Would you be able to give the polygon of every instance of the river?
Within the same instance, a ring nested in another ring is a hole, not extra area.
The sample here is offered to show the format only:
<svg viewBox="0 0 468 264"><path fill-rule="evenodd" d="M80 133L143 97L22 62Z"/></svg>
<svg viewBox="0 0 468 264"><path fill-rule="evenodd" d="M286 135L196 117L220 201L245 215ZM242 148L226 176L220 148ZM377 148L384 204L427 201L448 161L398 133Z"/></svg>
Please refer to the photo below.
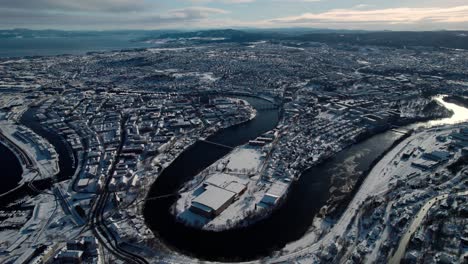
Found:
<svg viewBox="0 0 468 264"><path fill-rule="evenodd" d="M310 228L314 217L330 197L331 178L336 177L344 179L352 176L356 180L369 170L376 159L391 147L402 135L391 131L387 131L376 135L339 153L330 160L320 165L305 171L297 182L292 185L288 196L284 203L267 218L259 221L247 227L218 232L202 230L190 227L176 221L174 216L170 212L170 208L177 198L167 198L148 201L145 206L144 215L148 225L167 245L187 254L203 259L228 261L249 260L269 255L275 250L279 250L289 243L300 239ZM182 184L229 152L200 142L187 150L161 174L152 187L148 196L153 197L176 192ZM248 131L244 131L245 127L228 128L211 137L209 140L233 146L237 146L249 139L254 138L269 128L275 127L277 122L277 116L270 114L276 111L261 111L248 127ZM421 126L433 126L460 122L467 119L468 115L462 114L466 109L444 102L440 96L435 99L440 102L455 113L452 117L435 121L423 122L404 127L408 129ZM249 101L254 107L256 103ZM251 127L255 125L257 129Z"/></svg>
<svg viewBox="0 0 468 264"><path fill-rule="evenodd" d="M330 180L329 175L341 176L350 175L357 177L368 168L375 158L385 151L401 134L390 132L373 137L338 154L334 158L320 166L314 167L304 172L298 181L292 185L288 196L284 203L268 217L247 227L218 232L202 230L190 227L176 221L169 209L177 198L170 198L147 201L144 213L148 224L153 231L168 244L187 254L191 254L197 257L210 260L226 260L230 261L254 259L258 257L266 256L275 250L279 250L289 242L299 239L307 232L311 225L314 217L329 198ZM226 154L229 151L204 144L196 143L193 147L184 152L179 158L162 173L153 185L148 196L151 197L176 192L183 183ZM242 126L222 131L213 136L209 141L220 140L224 144L239 145L245 142L245 132L238 139L237 132L243 131ZM271 111L261 111L253 122L260 124L265 129L253 129L247 133L253 138L264 132L268 127L272 128L276 126L277 119L272 118Z"/></svg>
<svg viewBox="0 0 468 264"><path fill-rule="evenodd" d="M21 124L29 128L42 137L48 140L55 148L59 157L59 167L60 171L55 176L55 180L61 181L71 178L75 172L76 166L76 158L69 144L59 135L54 132L44 129L39 120L34 116L38 108L36 107L31 107L25 112L21 118Z"/></svg>
<svg viewBox="0 0 468 264"><path fill-rule="evenodd" d="M68 179L75 173L76 167L75 156L72 152L70 147L61 136L53 132L51 132L43 128L39 121L34 115L38 107L32 107L25 112L21 118L21 123L29 128L42 137L48 140L53 145L59 156L59 167L60 171L52 178L36 180L33 183L36 189L42 190L49 189L52 185L54 181L60 181ZM18 186L18 182L21 180L22 172L21 166L19 166L19 171L16 167L16 163L20 164L15 155L8 149L9 153L1 149L5 147L0 144L0 166L2 174L8 175L6 183L0 187L0 194L11 190ZM0 199L0 205L3 205L14 200L26 195L36 195L27 185L23 185L22 188L19 188ZM2 161L10 161L10 163L5 163Z"/></svg>
<svg viewBox="0 0 468 264"><path fill-rule="evenodd" d="M0 179L2 180L2 184L0 186L0 194L6 193L16 187L21 180L22 172L23 172L22 167L18 159L12 151L4 145L0 143Z"/></svg>
<svg viewBox="0 0 468 264"><path fill-rule="evenodd" d="M402 135L388 131L374 136L339 153L335 157L323 164L305 171L297 182L292 185L288 196L284 203L268 217L242 229L235 229L219 232L199 230L177 222L169 210L177 198L171 197L149 201L145 204L144 213L147 224L167 245L187 254L204 259L232 261L253 259L266 256L290 243L299 239L310 229L313 219L329 198L332 177L360 177L382 153L383 153ZM148 196L153 197L176 192L185 182L229 152L224 148L201 142L197 142L185 151L161 174L152 186ZM259 135L276 127L279 117L278 110L261 110L253 120L243 124L225 129L208 138L210 141L232 146L238 146ZM60 179L68 178L74 173L73 161L66 144L58 135L43 129L33 116L35 108L31 108L22 118L22 122L52 143L59 154ZM464 114L467 109L442 101L441 97L435 98L456 113L452 118L415 124L407 127L430 126L466 121L468 115ZM254 106L265 103L262 99L245 98Z"/></svg>
<svg viewBox="0 0 468 264"><path fill-rule="evenodd" d="M443 119L430 121L423 125L430 127L441 125L452 124L454 124L467 121L468 117L468 108L463 107L453 103L445 102L443 99L444 96L438 96L434 99L445 106L444 107L454 112L453 116L446 118Z"/></svg>

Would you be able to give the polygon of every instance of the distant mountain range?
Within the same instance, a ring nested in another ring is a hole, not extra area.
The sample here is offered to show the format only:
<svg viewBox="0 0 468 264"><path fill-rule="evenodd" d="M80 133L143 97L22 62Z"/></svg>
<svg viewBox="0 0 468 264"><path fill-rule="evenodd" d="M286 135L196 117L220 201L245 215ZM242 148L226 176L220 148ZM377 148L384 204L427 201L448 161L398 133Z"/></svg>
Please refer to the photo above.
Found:
<svg viewBox="0 0 468 264"><path fill-rule="evenodd" d="M285 30L236 30L228 29L226 30L212 30L189 32L177 32L160 35L160 38L181 39L199 39L202 41L209 41L210 38L224 39L225 42L244 42L264 40L288 40L314 42L318 42L330 44L338 44L369 45L399 47L405 47L416 46L440 48L468 49L468 31L424 31L420 32L400 31L380 31L376 32L368 31L325 30L312 30L304 29L291 31Z"/></svg>
<svg viewBox="0 0 468 264"><path fill-rule="evenodd" d="M423 32L398 32L389 31L385 32L350 33L306 34L301 36L293 37L297 40L310 41L314 41L332 44L341 43L345 43L359 45L372 45L381 46L402 47L419 46L426 47L443 48L468 49L468 32L456 31L445 31Z"/></svg>
<svg viewBox="0 0 468 264"><path fill-rule="evenodd" d="M132 30L110 31L77 31L43 30L16 29L10 30L0 30L0 39L5 38L36 38L59 37L89 37L122 36L131 37L136 41L149 41L161 39L166 39L179 40L181 39L198 42L250 42L263 40L276 41L290 41L317 42L333 44L373 45L380 46L403 47L419 46L426 47L441 48L468 49L468 31L429 31L415 32L405 31L401 32L393 31L370 31L348 30L312 29L304 28L291 28L289 29L244 29L240 30L232 29L207 30L193 31L161 30Z"/></svg>
<svg viewBox="0 0 468 264"><path fill-rule="evenodd" d="M255 31L256 32L228 29L224 29L220 30L211 30L188 32L179 32L159 35L161 39L191 39L195 40L200 39L201 41L213 39L217 39L218 40L223 39L229 42L245 42L261 40L282 39L288 36L282 33L275 32Z"/></svg>

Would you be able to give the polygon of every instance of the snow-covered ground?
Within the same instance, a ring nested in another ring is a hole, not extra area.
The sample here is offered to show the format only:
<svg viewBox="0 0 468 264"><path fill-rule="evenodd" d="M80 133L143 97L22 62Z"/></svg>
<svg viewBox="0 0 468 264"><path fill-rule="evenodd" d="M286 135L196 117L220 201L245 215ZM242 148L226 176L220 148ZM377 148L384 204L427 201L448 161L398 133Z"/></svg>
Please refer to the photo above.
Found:
<svg viewBox="0 0 468 264"><path fill-rule="evenodd" d="M201 73L197 72L191 72L187 73L175 73L172 75L176 78L191 77L196 77L200 79L200 81L207 83L211 83L216 82L219 78L216 77L210 72Z"/></svg>
<svg viewBox="0 0 468 264"><path fill-rule="evenodd" d="M75 237L83 231L81 226L77 226L73 221L71 215L66 215L62 209L58 200L49 193L44 193L34 197L27 202L28 205L33 205L34 208L31 213L28 220L24 223L21 229L17 230L7 230L0 231L0 263L10 263L8 261L16 258L26 252L29 248L43 245L62 244ZM56 185L65 193L67 182ZM8 254L1 254L1 252L7 252Z"/></svg>
<svg viewBox="0 0 468 264"><path fill-rule="evenodd" d="M17 139L14 135L18 130L19 126L8 121L0 121L0 130L3 135L13 142L23 150L31 159L33 163L38 171L41 178L45 178L52 177L59 172L58 160L58 156L55 150L49 142L45 138L40 138L39 144L33 144L32 142L26 143L22 141ZM33 180L37 175L34 170L27 168L23 165L23 177L21 183ZM51 152L51 157L44 156L39 147L48 147L47 151ZM27 128L22 127L23 130Z"/></svg>
<svg viewBox="0 0 468 264"><path fill-rule="evenodd" d="M239 173L247 173L249 172L254 173L258 172L258 170L262 162L262 155L261 151L257 148L252 147L252 148L244 146L240 148L236 148L231 154L224 159L227 161L226 171L230 172Z"/></svg>
<svg viewBox="0 0 468 264"><path fill-rule="evenodd" d="M430 152L436 150L446 150L446 144L440 142L435 138L438 136L447 137L450 133L455 131L458 126L446 126L421 131L409 137L395 147L376 164L367 177L339 220L328 230L324 236L318 239L316 232L309 232L300 239L294 242L290 243L282 250L285 254L275 259L275 261L286 261L299 258L304 258L310 261L323 249L337 242L339 238L344 238L349 232L355 218L360 212L364 203L372 200L378 197L383 197L387 192L391 191L397 180L410 180L411 175L421 175L424 177L430 172L424 172L420 169L412 166L412 161L420 159L423 152ZM416 148L414 155L407 160L402 159L402 153ZM380 239L387 239L389 232L385 230ZM407 196L403 196L403 199L412 199L412 195ZM370 257L375 259L375 255L371 249ZM458 153L451 159L455 160L459 157ZM375 246L380 245L382 241L377 240ZM384 214L388 217L388 212ZM320 219L315 219L315 221L320 221Z"/></svg>
<svg viewBox="0 0 468 264"><path fill-rule="evenodd" d="M270 184L261 180L258 174L265 160L266 150L260 147L253 147L246 144L235 149L230 153L203 171L184 187L180 197L176 204L176 213L178 218L192 225L207 229L213 230L225 228L234 224L245 218L248 214L253 213L257 210L262 210L255 205L262 199ZM236 182L246 186L246 190L231 204L217 216L212 220L194 213L189 210L193 199L202 194L204 190L202 185L211 184L210 182Z"/></svg>
<svg viewBox="0 0 468 264"><path fill-rule="evenodd" d="M390 259L389 263L394 264L399 264L405 252L407 244L408 244L412 236L416 231L422 223L424 218L427 214L429 210L437 201L444 200L448 198L449 194L442 194L431 199L419 210L417 214L413 219L415 219L411 223L407 231L402 238L396 251L392 258ZM463 191L465 192L461 192L454 194L457 195L464 196L468 195L468 191Z"/></svg>

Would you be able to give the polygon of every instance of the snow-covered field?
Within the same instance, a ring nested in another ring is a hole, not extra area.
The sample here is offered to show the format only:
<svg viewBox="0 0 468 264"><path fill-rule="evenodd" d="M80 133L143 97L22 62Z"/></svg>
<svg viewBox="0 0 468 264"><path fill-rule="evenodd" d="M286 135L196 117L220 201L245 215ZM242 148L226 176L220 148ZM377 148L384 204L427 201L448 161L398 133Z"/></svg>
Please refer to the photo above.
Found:
<svg viewBox="0 0 468 264"><path fill-rule="evenodd" d="M226 170L230 172L243 173L249 172L253 173L257 172L262 162L262 154L258 148L241 147L243 148L238 148L234 150L231 154L224 159L228 162L226 168Z"/></svg>
<svg viewBox="0 0 468 264"><path fill-rule="evenodd" d="M195 177L196 186L189 188L185 186L184 191L175 206L177 217L189 224L203 228L213 230L225 228L240 221L245 218L248 213L262 209L255 206L260 202L268 188L267 183L262 182L257 174L262 166L264 161L265 154L262 148L245 145L234 149L232 152L212 165ZM246 186L246 191L234 200L232 204L212 220L194 213L189 210L192 200L203 193L203 185L209 182L217 182L215 181L236 182Z"/></svg>

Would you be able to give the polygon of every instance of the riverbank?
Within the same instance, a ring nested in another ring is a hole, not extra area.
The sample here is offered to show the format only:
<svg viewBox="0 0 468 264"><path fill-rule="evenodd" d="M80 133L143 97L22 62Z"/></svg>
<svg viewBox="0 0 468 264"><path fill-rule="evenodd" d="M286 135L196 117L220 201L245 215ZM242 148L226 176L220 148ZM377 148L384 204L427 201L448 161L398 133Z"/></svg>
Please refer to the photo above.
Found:
<svg viewBox="0 0 468 264"><path fill-rule="evenodd" d="M2 183L0 186L0 197L7 193L12 191L14 188L18 188L18 185L22 178L23 170L18 158L7 146L0 142L0 169L3 175L2 179Z"/></svg>
<svg viewBox="0 0 468 264"><path fill-rule="evenodd" d="M231 150L219 147L199 141L188 148L183 152L167 167L161 172L152 186L147 197L158 197L170 193L176 193L185 182L216 161L228 154ZM207 241L197 234L200 230L189 227L177 221L170 211L171 206L176 202L177 197L167 197L159 199L150 200L145 203L143 211L147 225L152 229L158 239L162 239L162 244L171 247L175 247L171 250L181 250L185 247L178 244L181 242L193 243L197 241L196 237L200 237L200 242ZM257 116L249 122L223 129L217 133L207 138L208 141L229 146L234 146L244 144L254 136L260 135L276 127L279 113L277 109L273 110L263 110L257 111ZM247 97L245 100L255 107L256 104L265 104L265 100ZM186 236L190 236L194 238L191 242L181 238ZM197 243L197 248L204 243ZM189 251L184 252L190 255Z"/></svg>
<svg viewBox="0 0 468 264"><path fill-rule="evenodd" d="M386 170L386 166L393 166L397 163L398 159L397 155L401 154L402 150L411 142L418 139L420 134L416 134L401 140L401 142L394 147L389 148L386 155L382 155L366 174L362 178L362 182L358 188L354 191L355 195L350 196L351 201L346 203L344 211L339 218L334 220L325 218L314 222L315 229L314 228L299 240L288 244L281 252L277 252L278 256L277 261L285 261L293 259L305 259L318 261L317 255L322 256L327 254L321 254L324 248L331 247L338 242L334 237L343 237L342 233L349 229L355 221L356 213L359 209L364 201L369 197L378 197L387 191L387 187L392 177L398 177ZM436 121L429 121L406 126L405 129L420 128L418 132L425 132L430 127L433 132L440 131L442 125L448 125L467 121L468 115L461 120L457 118L460 113L457 108L450 104L443 103L446 108L455 111L451 118L446 118ZM323 232L314 232L319 229ZM461 127L457 125L453 128ZM442 100L438 97L437 100Z"/></svg>
<svg viewBox="0 0 468 264"><path fill-rule="evenodd" d="M58 161L58 156L53 146L45 139L24 126L15 124L9 121L0 121L0 131L2 140L15 150L14 153L21 162L23 167L23 173L21 182L29 182L38 177L41 178L45 178L52 177L59 172Z"/></svg>
<svg viewBox="0 0 468 264"><path fill-rule="evenodd" d="M161 175L164 174L174 166L182 169L186 167L185 162L179 160L183 159L184 153L192 151L202 146L209 146L210 150L217 151L223 148L213 144L209 143L211 134L233 127L245 126L251 120L255 119L258 112L245 101L242 104L246 111L244 115L235 122L229 123L220 123L208 130L185 133L183 137L173 137L171 140L160 147L156 156L147 156L141 162L136 173L141 176L141 182L133 193L136 193L135 198L131 202L120 205L119 209L128 214L134 216L131 222L139 227L137 232L145 235L140 236L142 248L146 246L149 247L144 250L146 253L151 252L150 248L158 248L158 252L164 251L171 252L162 241L161 243L158 237L154 236L153 232L148 228L147 219L145 215L146 210L153 210L148 207L148 203L167 197L174 197L178 194L170 188L162 190L162 197L155 196L152 189L159 180ZM199 158L202 159L213 152L208 153L200 153ZM123 234L119 233L123 238L127 235L132 238L135 234ZM236 98L236 102L240 103Z"/></svg>
<svg viewBox="0 0 468 264"><path fill-rule="evenodd" d="M71 156L66 145L67 143L58 135L44 128L35 116L35 111L38 107L30 107L29 109L22 113L18 126L26 127L28 130L32 131L31 135L35 134L39 138L40 138L49 145L48 149L52 152L54 152L53 156L55 157L52 161L53 164L44 168L44 159L43 155L35 154L31 154L35 163L39 165L39 171L42 173L40 178L37 177L36 173L31 174L31 177L22 180L23 183L12 191L0 198L1 205L6 205L22 197L29 195L33 196L38 194L38 191L42 191L51 188L54 181L61 181L69 179L75 173L75 167L73 166L75 157ZM10 134L9 138L15 140L13 134L16 130L12 128L13 124L8 124L7 126L3 125L1 126ZM28 153L33 153L40 152L35 150L40 144L29 147L25 144L19 142L23 148L28 150Z"/></svg>
<svg viewBox="0 0 468 264"><path fill-rule="evenodd" d="M349 182L345 184L349 185L344 187L352 191L344 194L344 198L334 199L334 194L327 203L328 207L326 212L324 214L332 219L337 220L344 212L346 208L361 187L364 181L374 167L381 159L402 142L413 134L413 131L409 131L403 135L392 143L387 149L374 159L374 160L365 171L363 171L354 183Z"/></svg>
<svg viewBox="0 0 468 264"><path fill-rule="evenodd" d="M324 235L332 223L330 218L322 218L318 221L316 216L330 198L331 179L353 177L355 181L364 172L370 169L373 162L393 145L396 140L402 136L401 132L388 131L380 133L384 129L373 131L371 138L363 137L356 141L347 148L324 162L305 171L298 181L293 181L285 200L273 210L269 210L267 214L253 219L248 218L248 224L242 224L234 226L226 230L201 230L177 221L170 208L177 202L177 197L170 197L151 202L151 209L160 212L153 222L147 221L148 225L163 242L178 252L189 255L193 254L198 258L209 260L242 261L262 258L282 249L289 251L285 246L311 233L320 232L314 235L314 240ZM187 157L185 152L180 155L183 162L184 170L173 169L165 178L167 186L155 184L154 188L159 188L166 190L164 194L178 190L179 186L196 175L210 164L196 155ZM218 139L224 144L232 146L237 133L243 133L242 129L232 131L228 129L226 134L219 133L211 137ZM449 113L444 111L430 114L424 118L430 119L435 115L442 118ZM223 151L213 162L226 155L228 151ZM201 169L195 165L190 165L193 161L204 165ZM257 137L255 136L245 137L245 141ZM188 241L183 237L192 237L193 241ZM188 164L194 168L187 169ZM282 230L281 234L274 231ZM299 247L305 245L299 242ZM199 151L203 148L198 145Z"/></svg>
<svg viewBox="0 0 468 264"><path fill-rule="evenodd" d="M236 225L246 217L251 214L257 214L262 208L255 206L260 202L268 187L266 182L261 182L259 173L265 162L266 154L264 148L250 146L247 144L236 148L226 156L216 162L196 176L190 181L186 183L180 192L181 196L178 200L175 206L176 215L177 219L189 225L206 230L219 230L228 229ZM211 188L234 197L234 201L228 202L228 207L212 218L199 213L194 212L192 207L195 199L200 200L198 197L206 197L210 194Z"/></svg>
<svg viewBox="0 0 468 264"><path fill-rule="evenodd" d="M13 158L20 163L21 171L15 174L10 171L6 170L8 177L7 182L15 179L19 179L15 185L8 185L8 189L0 195L0 205L5 206L24 196L31 195L37 195L41 191L50 187L53 178L59 171L57 154L53 146L49 144L46 140L25 127L3 119L0 123L0 140L12 150L10 158ZM15 162L5 165L8 167ZM9 153L2 153L7 155Z"/></svg>
<svg viewBox="0 0 468 264"><path fill-rule="evenodd" d="M395 125L401 126L396 131L406 132L399 138L373 161L366 170L361 173L356 180L345 181L343 185L336 187L335 191L337 194L332 194L330 199L327 203L327 207L323 214L333 219L338 219L348 204L359 189L362 183L375 165L389 152L401 142L413 134L413 128L417 128L419 124L423 127L425 123L432 122L440 120L444 120L453 116L454 112L444 107L445 111L440 109L429 116L414 118L407 118L401 121L398 121ZM369 135L361 140L377 135L380 133L385 133L391 131L390 127L389 127L382 131L377 131L373 134ZM358 140L355 144L359 144Z"/></svg>
<svg viewBox="0 0 468 264"><path fill-rule="evenodd" d="M54 175L57 181L61 181L70 179L72 175L74 175L76 168L77 161L76 153L73 152L68 144L64 138L43 126L35 115L38 107L30 107L21 117L20 122L22 125L27 127L31 130L36 134L43 138L52 145L57 154L58 162L58 172Z"/></svg>
<svg viewBox="0 0 468 264"><path fill-rule="evenodd" d="M462 96L450 95L443 98L444 101L449 103L453 103L462 107L467 108L468 108L468 98Z"/></svg>

